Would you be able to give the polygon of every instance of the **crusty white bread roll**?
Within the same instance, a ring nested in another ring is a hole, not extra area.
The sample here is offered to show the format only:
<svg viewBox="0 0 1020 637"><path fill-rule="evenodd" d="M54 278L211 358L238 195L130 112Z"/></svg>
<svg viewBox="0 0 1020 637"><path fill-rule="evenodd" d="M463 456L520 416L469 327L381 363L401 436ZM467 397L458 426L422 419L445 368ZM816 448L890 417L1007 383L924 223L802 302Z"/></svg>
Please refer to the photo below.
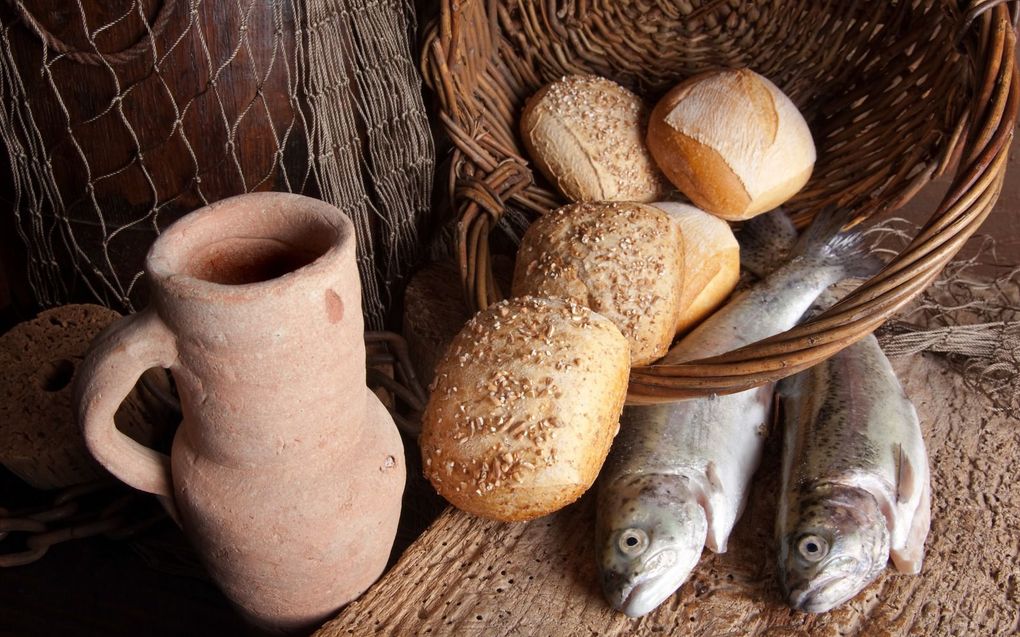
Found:
<svg viewBox="0 0 1020 637"><path fill-rule="evenodd" d="M474 316L455 338L437 368L419 439L426 476L441 495L459 508L479 516L505 521L526 520L552 513L580 497L593 484L617 432L629 376L628 342L609 320L581 306L559 300L524 297L500 302Z"/></svg>
<svg viewBox="0 0 1020 637"><path fill-rule="evenodd" d="M684 333L699 323L722 304L737 284L740 274L739 245L728 223L721 219L691 205L677 202L659 202L652 205L664 211L679 225L683 248L684 260L683 290L680 313L676 328L677 333Z"/></svg>
<svg viewBox="0 0 1020 637"><path fill-rule="evenodd" d="M681 309L684 274L683 251L679 227L661 210L647 204L611 202L570 204L548 213L534 222L525 233L517 256L512 291L515 296L528 295L567 299L586 306L613 321L630 342L632 365L648 364L666 353L673 339Z"/></svg>
<svg viewBox="0 0 1020 637"><path fill-rule="evenodd" d="M798 192L809 180L816 158L815 147L807 124L795 105L771 81L747 69L708 72L688 79L669 91L654 108L649 122L647 144L657 164L671 181L698 207L728 220L743 220L775 208Z"/></svg>
<svg viewBox="0 0 1020 637"><path fill-rule="evenodd" d="M524 108L520 122L524 145L539 170L571 201L633 201L648 202L660 199L672 189L651 158L645 145L648 109L638 96L610 80L592 75L565 76L545 86L530 98Z"/></svg>

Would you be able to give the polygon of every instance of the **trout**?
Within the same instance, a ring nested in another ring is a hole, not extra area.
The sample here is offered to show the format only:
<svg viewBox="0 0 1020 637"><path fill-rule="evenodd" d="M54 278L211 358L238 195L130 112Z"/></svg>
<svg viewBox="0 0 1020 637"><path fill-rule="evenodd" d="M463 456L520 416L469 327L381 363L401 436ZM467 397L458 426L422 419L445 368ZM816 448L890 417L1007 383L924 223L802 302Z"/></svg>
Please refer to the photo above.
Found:
<svg viewBox="0 0 1020 637"><path fill-rule="evenodd" d="M601 476L597 509L596 552L604 593L613 607L634 618L648 613L676 591L688 577L706 546L716 552L725 552L728 537L745 504L751 479L758 465L768 429L774 386L770 384L734 394L693 399L660 405L625 407L619 432ZM791 250L789 242L796 232L781 210L750 220L740 233L742 264L764 278L740 293L676 344L661 362L680 363L723 353L793 328L822 291L839 280L872 272L876 262L863 253L858 232L842 233L833 210L821 214ZM766 275L788 252L790 258Z"/></svg>
<svg viewBox="0 0 1020 637"><path fill-rule="evenodd" d="M915 574L920 571L930 519L930 481L928 461L917 415L874 336L870 335L827 360L782 382L778 391L784 423L783 476L776 530L778 544L780 581L791 607L810 612L825 612L851 599L883 571L890 557L899 572Z"/></svg>

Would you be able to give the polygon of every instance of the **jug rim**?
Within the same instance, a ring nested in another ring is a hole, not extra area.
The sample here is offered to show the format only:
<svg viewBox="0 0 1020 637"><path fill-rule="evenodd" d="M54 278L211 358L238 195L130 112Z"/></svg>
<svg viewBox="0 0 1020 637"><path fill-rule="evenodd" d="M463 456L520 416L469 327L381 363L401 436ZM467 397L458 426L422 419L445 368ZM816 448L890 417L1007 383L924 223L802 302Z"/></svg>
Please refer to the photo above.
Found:
<svg viewBox="0 0 1020 637"><path fill-rule="evenodd" d="M355 250L355 235L353 223L342 211L325 201L293 193L257 192L229 197L200 208L180 218L164 230L150 248L146 261L146 271L155 287L171 289L177 294L201 297L217 296L256 297L283 284L335 272L342 264L344 254ZM215 272L215 267L209 266L203 275L203 253L232 242L253 242L281 245L314 257L306 262L269 276L239 281L217 280L208 273ZM311 245L295 245L303 240Z"/></svg>

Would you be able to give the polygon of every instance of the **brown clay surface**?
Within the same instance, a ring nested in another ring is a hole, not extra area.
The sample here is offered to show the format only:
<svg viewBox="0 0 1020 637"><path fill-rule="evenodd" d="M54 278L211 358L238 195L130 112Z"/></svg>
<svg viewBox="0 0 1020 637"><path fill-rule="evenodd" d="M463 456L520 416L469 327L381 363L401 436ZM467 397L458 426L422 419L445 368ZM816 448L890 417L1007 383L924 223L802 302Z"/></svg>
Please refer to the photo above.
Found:
<svg viewBox="0 0 1020 637"><path fill-rule="evenodd" d="M368 593L315 635L322 637L349 635L647 635L862 635L1003 635L1020 631L1020 573L1017 530L1020 526L1020 489L1016 488L1020 458L1020 426L1005 414L995 414L985 398L964 389L958 376L935 358L915 356L892 361L918 409L930 453L933 476L933 520L923 572L915 577L898 575L890 568L873 584L844 607L819 617L789 610L779 596L772 536L778 480L779 437L772 435L747 511L736 529L727 555L706 554L689 581L657 611L639 620L629 619L606 606L598 586L593 553L594 500L590 495L557 514L528 523L507 524L488 522L449 508Z"/></svg>

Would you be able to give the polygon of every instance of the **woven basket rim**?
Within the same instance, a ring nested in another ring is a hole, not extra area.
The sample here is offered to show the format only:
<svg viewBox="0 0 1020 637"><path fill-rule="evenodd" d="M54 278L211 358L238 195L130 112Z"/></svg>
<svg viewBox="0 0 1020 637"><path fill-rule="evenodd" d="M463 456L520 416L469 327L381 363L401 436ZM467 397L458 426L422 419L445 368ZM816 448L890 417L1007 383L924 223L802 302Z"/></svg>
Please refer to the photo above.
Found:
<svg viewBox="0 0 1020 637"><path fill-rule="evenodd" d="M788 331L716 357L677 365L652 365L632 369L628 403L665 402L702 395L733 393L778 380L818 363L866 336L930 284L991 212L1002 188L1009 148L1020 105L1020 81L1015 56L1018 1L978 0L963 14L969 45L967 52L976 71L974 94L945 146L940 159L909 181L895 207L905 204L925 185L942 174L953 174L949 190L915 238L882 270L829 310ZM501 157L491 150L501 146L495 131L487 130L485 120L471 120L461 105L457 74L479 74L482 67L463 50L478 51L488 46L494 56L499 50L491 44L502 36L496 14L501 3L496 0L442 0L439 16L427 30L421 57L423 76L439 99L441 124L454 146L449 178L451 201L458 213L458 257L466 299L473 309L484 307L501 298L491 268L488 236L510 207L540 214L560 204L558 195L536 185L526 157L515 156L512 148ZM472 9L485 11L487 29L468 34L465 13Z"/></svg>

